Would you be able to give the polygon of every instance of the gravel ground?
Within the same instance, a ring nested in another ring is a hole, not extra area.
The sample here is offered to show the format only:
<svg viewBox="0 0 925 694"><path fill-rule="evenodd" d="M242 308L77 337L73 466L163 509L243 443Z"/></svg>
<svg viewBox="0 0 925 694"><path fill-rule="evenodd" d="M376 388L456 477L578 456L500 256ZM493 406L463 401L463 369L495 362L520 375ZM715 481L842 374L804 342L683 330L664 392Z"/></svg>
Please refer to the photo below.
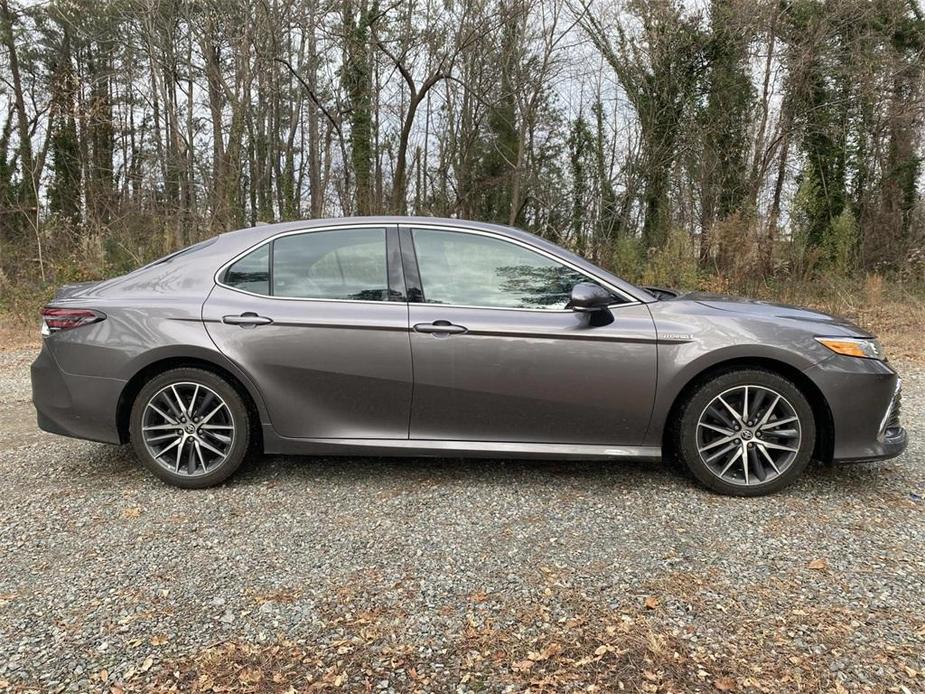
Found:
<svg viewBox="0 0 925 694"><path fill-rule="evenodd" d="M29 351L0 352L0 690L128 692L178 690L306 691L310 685L354 690L499 691L587 689L641 691L925 691L925 368L900 365L905 381L904 412L912 443L905 456L887 463L810 470L793 488L767 499L731 499L709 494L658 465L497 461L267 458L251 461L228 485L209 491L183 491L164 486L134 464L130 450L55 437L36 431L29 399Z"/></svg>

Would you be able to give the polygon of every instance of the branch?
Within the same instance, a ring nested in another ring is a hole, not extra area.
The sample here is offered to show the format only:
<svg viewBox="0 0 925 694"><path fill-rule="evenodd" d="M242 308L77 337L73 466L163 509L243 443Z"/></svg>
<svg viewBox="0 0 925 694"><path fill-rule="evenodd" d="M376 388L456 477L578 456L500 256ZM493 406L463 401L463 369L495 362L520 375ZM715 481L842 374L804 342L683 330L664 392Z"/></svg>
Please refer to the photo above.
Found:
<svg viewBox="0 0 925 694"><path fill-rule="evenodd" d="M304 79L295 69L288 60L274 56L273 60L286 66L292 75L299 81L301 85L315 105L319 108L331 124L341 139L343 139L343 134L339 123L318 98Z"/></svg>
<svg viewBox="0 0 925 694"><path fill-rule="evenodd" d="M417 91L413 77L410 72L405 66L401 60L390 51L383 41L380 40L377 33L374 28L372 32L376 43L380 50L384 53L391 59L409 87L411 94L412 101L417 100Z"/></svg>
<svg viewBox="0 0 925 694"><path fill-rule="evenodd" d="M608 38L602 25L594 16L589 5L585 1L581 0L581 12L577 12L573 6L572 11L577 13L577 21L600 53L615 72L634 107L638 104L639 92L637 83L628 70L625 61L620 58ZM618 33L623 36L622 29L618 26Z"/></svg>

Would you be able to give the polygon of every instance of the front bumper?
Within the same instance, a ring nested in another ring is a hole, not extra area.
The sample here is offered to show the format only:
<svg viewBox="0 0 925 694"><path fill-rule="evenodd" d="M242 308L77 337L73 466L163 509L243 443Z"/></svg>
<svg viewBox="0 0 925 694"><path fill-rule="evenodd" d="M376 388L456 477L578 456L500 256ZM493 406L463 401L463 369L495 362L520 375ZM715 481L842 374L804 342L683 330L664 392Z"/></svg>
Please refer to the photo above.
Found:
<svg viewBox="0 0 925 694"><path fill-rule="evenodd" d="M83 376L65 373L59 366L47 344L43 344L41 352L31 367L32 399L37 412L38 427L47 432L84 439L108 443L120 443L117 422L117 413L119 398L125 385L125 381L109 378Z"/></svg>
<svg viewBox="0 0 925 694"><path fill-rule="evenodd" d="M874 462L890 459L898 456L904 452L908 444L907 433L902 427L899 427L883 440L879 445L879 452L874 455L863 456L856 458L836 458L832 461L839 464Z"/></svg>
<svg viewBox="0 0 925 694"><path fill-rule="evenodd" d="M827 402L832 416L833 435L832 458L835 463L869 462L888 459L900 455L907 447L907 433L899 424L899 406L901 395L901 382L897 374L887 363L871 359L836 356L826 360L804 372L819 388Z"/></svg>

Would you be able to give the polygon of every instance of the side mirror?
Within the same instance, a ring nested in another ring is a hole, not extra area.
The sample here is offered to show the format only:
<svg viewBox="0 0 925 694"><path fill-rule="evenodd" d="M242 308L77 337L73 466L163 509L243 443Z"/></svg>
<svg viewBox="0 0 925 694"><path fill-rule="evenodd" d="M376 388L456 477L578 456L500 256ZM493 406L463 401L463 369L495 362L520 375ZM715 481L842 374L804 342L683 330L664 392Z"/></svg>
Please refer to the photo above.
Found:
<svg viewBox="0 0 925 694"><path fill-rule="evenodd" d="M614 301L614 297L607 290L596 284L588 282L584 282L575 285L572 290L568 307L577 312L584 312L588 313L593 312L604 311Z"/></svg>

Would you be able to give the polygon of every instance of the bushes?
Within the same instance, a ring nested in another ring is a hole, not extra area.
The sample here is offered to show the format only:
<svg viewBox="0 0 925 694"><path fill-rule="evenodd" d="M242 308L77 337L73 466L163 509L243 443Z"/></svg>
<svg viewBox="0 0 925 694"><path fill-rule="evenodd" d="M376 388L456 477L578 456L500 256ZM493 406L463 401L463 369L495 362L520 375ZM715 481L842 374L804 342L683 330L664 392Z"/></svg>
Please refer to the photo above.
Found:
<svg viewBox="0 0 925 694"><path fill-rule="evenodd" d="M640 278L645 264L645 256L641 242L637 239L629 236L620 236L615 242L610 265L610 269L617 275L630 281L634 281Z"/></svg>
<svg viewBox="0 0 925 694"><path fill-rule="evenodd" d="M647 252L647 260L641 276L641 283L648 286L660 286L672 288L689 288L696 287L698 283L698 264L694 245L689 235L682 231L674 229L669 232L665 244L660 248L650 248Z"/></svg>
<svg viewBox="0 0 925 694"><path fill-rule="evenodd" d="M752 216L736 213L714 223L708 236L708 247L701 252L697 237L692 237L680 230L672 231L663 247L646 249L638 238L624 236L615 241L608 268L624 279L642 285L670 287L683 290L700 290L804 303L807 296L821 295L822 299L850 294L860 296L862 287L879 283L884 287L896 286L915 297L925 295L925 245L912 251L898 270L864 274L859 272L857 253L860 231L851 209L846 209L834 220L824 246L810 245L805 234L798 231L789 238L775 238Z"/></svg>
<svg viewBox="0 0 925 694"><path fill-rule="evenodd" d="M174 219L131 208L119 210L118 220L107 224L74 223L56 215L47 219L43 224L39 238L42 246L41 261L36 238L25 237L4 244L0 256L0 310L30 324L34 323L37 309L50 299L56 288L64 284L102 279L120 275L177 249ZM204 226L193 220L188 227L195 230ZM195 231L189 234L191 242L200 239Z"/></svg>
<svg viewBox="0 0 925 694"><path fill-rule="evenodd" d="M855 269L859 236L857 224L853 213L847 206L832 223L829 232L826 236L823 248L826 258L827 269L839 277L846 277L852 274Z"/></svg>
<svg viewBox="0 0 925 694"><path fill-rule="evenodd" d="M775 251L773 243L762 231L760 226L754 218L741 212L736 212L713 223L708 236L709 244L704 255L711 274L721 277L728 286L736 287L743 291L749 289L769 275L774 263L772 259Z"/></svg>
<svg viewBox="0 0 925 694"><path fill-rule="evenodd" d="M642 241L638 238L625 236L618 238L615 243L608 268L622 278L642 285L694 289L698 284L698 260L693 243L688 234L679 230L674 230L669 233L663 246L659 248L644 248Z"/></svg>

